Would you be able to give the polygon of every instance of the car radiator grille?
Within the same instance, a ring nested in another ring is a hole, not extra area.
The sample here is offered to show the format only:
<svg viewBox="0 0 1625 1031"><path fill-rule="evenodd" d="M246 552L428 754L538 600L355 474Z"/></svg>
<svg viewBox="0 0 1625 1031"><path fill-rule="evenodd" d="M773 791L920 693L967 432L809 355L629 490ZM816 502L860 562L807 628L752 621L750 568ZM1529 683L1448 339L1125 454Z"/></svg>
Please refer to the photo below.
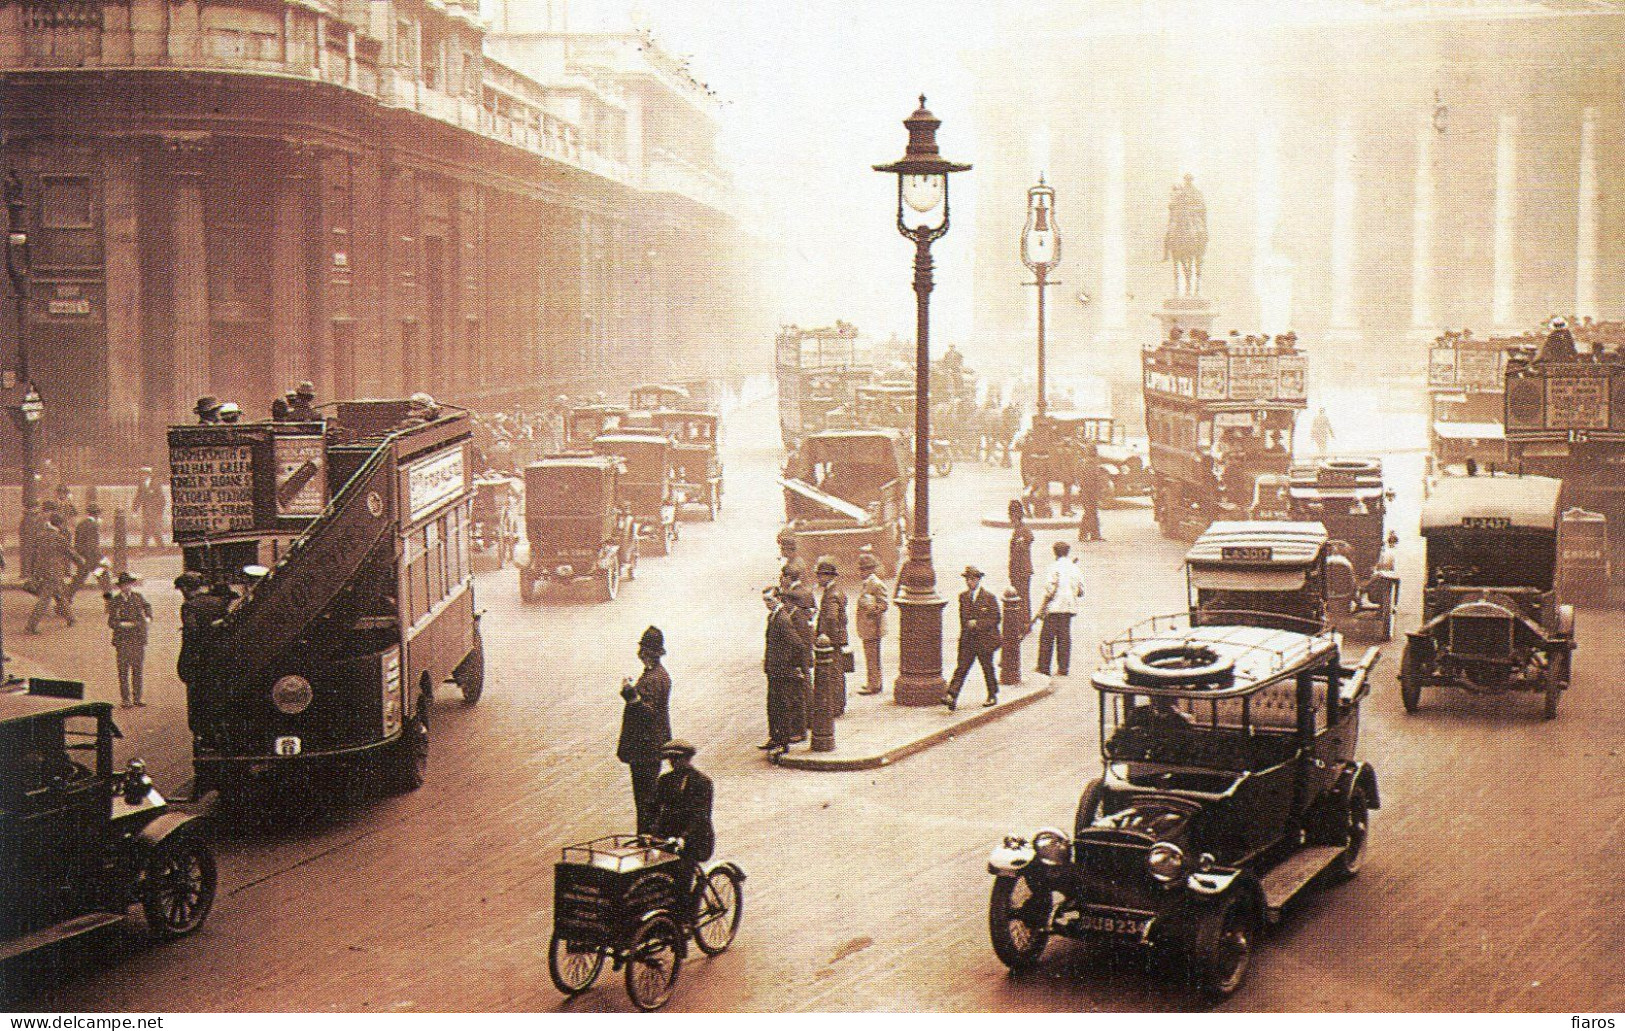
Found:
<svg viewBox="0 0 1625 1031"><path fill-rule="evenodd" d="M1498 616L1457 615L1450 618L1451 652L1459 657L1502 659L1509 658L1512 650L1513 625L1511 620Z"/></svg>

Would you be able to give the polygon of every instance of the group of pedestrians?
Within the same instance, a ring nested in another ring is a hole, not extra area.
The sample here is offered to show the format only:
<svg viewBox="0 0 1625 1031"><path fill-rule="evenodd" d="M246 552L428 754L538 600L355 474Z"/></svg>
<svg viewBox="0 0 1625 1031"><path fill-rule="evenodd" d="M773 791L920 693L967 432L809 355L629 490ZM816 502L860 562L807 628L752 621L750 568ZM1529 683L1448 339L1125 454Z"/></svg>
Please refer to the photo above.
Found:
<svg viewBox="0 0 1625 1031"><path fill-rule="evenodd" d="M805 560L800 557L795 532L787 527L778 536L781 560L778 584L761 590L767 614L764 656L768 737L758 748L776 754L808 739L813 700L814 666L821 643L829 648L834 667L830 674L834 681L830 700L832 717L844 716L847 698L846 673L855 671L855 658L850 646L847 594L838 586L840 569L833 556L823 555L815 561L810 584ZM855 622L865 661L865 681L858 694L875 695L883 691L882 646L890 600L889 586L878 575L880 563L867 547L859 555L857 563L860 581Z"/></svg>
<svg viewBox="0 0 1625 1031"><path fill-rule="evenodd" d="M50 500L29 504L19 526L19 573L27 589L37 597L26 626L27 633L38 634L43 621L53 608L69 627L75 624L73 601L78 592L83 589L93 573L107 569L101 541L101 509L95 502L88 503L84 516L80 515L68 487L62 484Z"/></svg>

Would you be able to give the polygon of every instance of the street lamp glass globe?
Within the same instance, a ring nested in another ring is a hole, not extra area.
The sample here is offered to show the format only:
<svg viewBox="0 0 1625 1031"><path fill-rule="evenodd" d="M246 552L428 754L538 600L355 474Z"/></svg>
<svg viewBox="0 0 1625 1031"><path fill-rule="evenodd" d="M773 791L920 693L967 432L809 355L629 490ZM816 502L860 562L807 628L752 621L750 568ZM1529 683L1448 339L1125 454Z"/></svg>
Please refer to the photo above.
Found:
<svg viewBox="0 0 1625 1031"><path fill-rule="evenodd" d="M1022 259L1025 264L1034 269L1040 266L1051 268L1060 261L1060 245L1059 230L1055 221L1054 200L1054 190L1042 183L1028 191L1029 200L1026 224L1023 231L1021 243Z"/></svg>
<svg viewBox="0 0 1625 1031"><path fill-rule="evenodd" d="M905 204L914 211L921 214L931 214L942 204L946 189L946 176L941 174L931 174L915 175L902 175L902 193Z"/></svg>

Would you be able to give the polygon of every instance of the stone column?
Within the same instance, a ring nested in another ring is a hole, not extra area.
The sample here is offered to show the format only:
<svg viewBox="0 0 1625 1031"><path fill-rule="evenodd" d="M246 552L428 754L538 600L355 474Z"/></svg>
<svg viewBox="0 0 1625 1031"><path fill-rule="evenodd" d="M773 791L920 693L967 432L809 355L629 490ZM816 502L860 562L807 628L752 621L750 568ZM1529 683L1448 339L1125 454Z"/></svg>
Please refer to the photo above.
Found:
<svg viewBox="0 0 1625 1031"><path fill-rule="evenodd" d="M134 448L140 439L140 423L145 405L142 348L143 321L139 243L139 152L133 147L114 142L105 150L104 189L108 420L112 436L107 442L109 453Z"/></svg>
<svg viewBox="0 0 1625 1031"><path fill-rule="evenodd" d="M1596 155L1597 107L1587 106L1583 112L1580 143L1578 208L1577 213L1576 288L1574 315L1578 317L1599 317L1597 299L1600 193Z"/></svg>
<svg viewBox="0 0 1625 1031"><path fill-rule="evenodd" d="M1496 146L1492 297L1492 322L1497 329L1509 330L1513 329L1516 279L1516 227L1518 211L1517 184L1517 115L1503 114L1499 120Z"/></svg>
<svg viewBox="0 0 1625 1031"><path fill-rule="evenodd" d="M1436 218L1435 207L1435 176L1433 138L1436 132L1430 113L1423 113L1418 119L1416 131L1416 162L1413 216L1413 249L1411 335L1417 340L1430 341L1437 335L1436 323L1434 239Z"/></svg>
<svg viewBox="0 0 1625 1031"><path fill-rule="evenodd" d="M1292 256L1277 249L1282 205L1279 129L1273 116L1265 116L1259 126L1255 189L1256 213L1254 263L1254 290L1258 303L1258 329L1267 334L1282 334L1293 328L1293 314L1295 267Z"/></svg>
<svg viewBox="0 0 1625 1031"><path fill-rule="evenodd" d="M1114 111L1108 117L1102 141L1101 159L1104 175L1102 222L1102 249L1100 291L1100 342L1110 344L1124 341L1128 334L1126 212L1126 143L1121 111Z"/></svg>
<svg viewBox="0 0 1625 1031"><path fill-rule="evenodd" d="M275 179L272 218L272 329L275 376L273 389L278 392L292 389L300 380L315 379L309 337L309 291L307 194L309 182L305 164L309 157L302 153L286 153L283 167L289 171Z"/></svg>
<svg viewBox="0 0 1625 1031"><path fill-rule="evenodd" d="M212 392L209 303L202 182L205 142L189 138L166 140L167 155L172 164L168 185L171 207L171 283L172 331L171 352L173 395L177 415L185 421L198 397Z"/></svg>
<svg viewBox="0 0 1625 1031"><path fill-rule="evenodd" d="M1355 268L1357 259L1356 218L1358 192L1355 177L1355 134L1352 122L1346 118L1339 123L1334 152L1331 259L1331 304L1328 340L1350 342L1359 338L1360 330L1355 310Z"/></svg>

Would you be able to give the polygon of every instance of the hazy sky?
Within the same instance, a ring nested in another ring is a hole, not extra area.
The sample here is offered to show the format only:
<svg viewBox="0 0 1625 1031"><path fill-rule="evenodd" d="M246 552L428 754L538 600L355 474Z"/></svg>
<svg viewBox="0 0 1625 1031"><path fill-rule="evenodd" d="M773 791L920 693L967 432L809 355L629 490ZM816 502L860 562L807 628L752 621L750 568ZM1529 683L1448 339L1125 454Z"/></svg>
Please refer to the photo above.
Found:
<svg viewBox="0 0 1625 1031"><path fill-rule="evenodd" d="M817 0L787 3L758 0L573 0L569 7L570 29L625 28L636 11L670 52L692 56L693 70L724 98L725 159L749 194L764 203L764 258L780 253L781 319L811 326L843 318L870 333L913 332L912 249L894 230L895 184L869 166L900 157L907 137L901 123L925 91L932 111L944 121L939 143L948 157L975 163L977 146L970 120L970 83L959 55L990 37L1011 0L881 3ZM937 247L938 287L933 296L934 340L963 339L970 326L970 243L975 172L955 180L953 231ZM544 12L543 0L514 0L514 21L522 10ZM1012 248L1012 276L1023 272Z"/></svg>

